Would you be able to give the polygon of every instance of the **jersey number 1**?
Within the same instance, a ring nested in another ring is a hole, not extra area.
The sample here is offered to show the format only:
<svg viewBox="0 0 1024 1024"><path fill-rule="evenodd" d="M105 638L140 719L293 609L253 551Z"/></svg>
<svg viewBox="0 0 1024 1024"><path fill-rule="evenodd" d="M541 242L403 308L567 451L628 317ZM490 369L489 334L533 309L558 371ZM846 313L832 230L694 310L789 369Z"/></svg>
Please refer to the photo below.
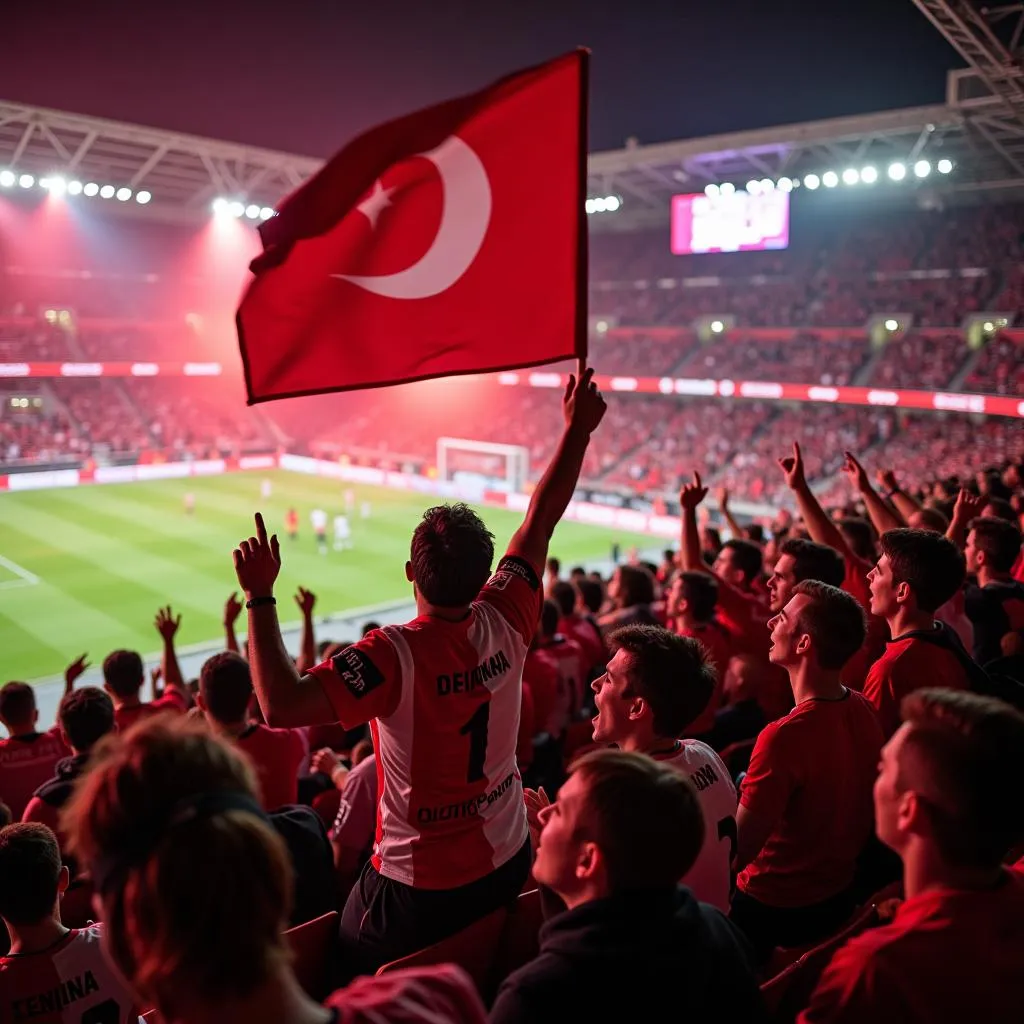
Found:
<svg viewBox="0 0 1024 1024"><path fill-rule="evenodd" d="M469 735L469 753L467 775L467 783L472 783L485 778L485 765L488 737L490 701L481 704L473 715L460 729L460 735Z"/></svg>

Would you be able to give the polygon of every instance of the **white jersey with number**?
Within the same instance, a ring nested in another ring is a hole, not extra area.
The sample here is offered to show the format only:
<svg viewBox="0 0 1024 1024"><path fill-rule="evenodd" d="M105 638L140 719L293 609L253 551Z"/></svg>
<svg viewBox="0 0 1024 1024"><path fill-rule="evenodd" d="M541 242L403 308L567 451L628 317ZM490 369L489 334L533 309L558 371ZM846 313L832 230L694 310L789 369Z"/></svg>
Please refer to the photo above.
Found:
<svg viewBox="0 0 1024 1024"><path fill-rule="evenodd" d="M0 1022L35 1022L39 1024L135 1024L140 1020L134 1005L134 997L109 965L101 950L101 925L93 925L84 929L70 931L59 941L43 952L0 957Z"/></svg>
<svg viewBox="0 0 1024 1024"><path fill-rule="evenodd" d="M326 530L328 517L326 512L321 509L313 509L310 514L310 522L315 533L324 533Z"/></svg>
<svg viewBox="0 0 1024 1024"><path fill-rule="evenodd" d="M380 789L373 865L383 876L419 889L452 889L478 880L510 861L529 839L516 749L522 697L522 674L529 643L534 635L540 608L540 582L534 567L514 555L504 557L463 620L454 621L423 615L403 625L378 628L313 670L345 728L372 721Z"/></svg>
<svg viewBox="0 0 1024 1024"><path fill-rule="evenodd" d="M731 885L731 864L735 853L736 835L737 792L728 769L711 747L699 740L683 740L679 750L669 754L655 755L655 759L684 773L690 778L697 790L705 825L705 839L697 860L682 881L698 899L714 906L727 913L730 907Z"/></svg>

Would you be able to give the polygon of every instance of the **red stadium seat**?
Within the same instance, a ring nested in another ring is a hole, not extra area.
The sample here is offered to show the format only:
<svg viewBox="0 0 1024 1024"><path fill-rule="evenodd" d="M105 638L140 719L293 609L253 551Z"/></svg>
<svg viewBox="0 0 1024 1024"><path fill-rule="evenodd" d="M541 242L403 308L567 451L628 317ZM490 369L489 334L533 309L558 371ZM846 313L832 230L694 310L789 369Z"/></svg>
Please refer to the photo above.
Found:
<svg viewBox="0 0 1024 1024"><path fill-rule="evenodd" d="M321 1001L329 995L333 989L331 982L331 968L338 936L340 915L334 910L317 918L289 930L284 933L293 957L292 966L299 983L311 998Z"/></svg>
<svg viewBox="0 0 1024 1024"><path fill-rule="evenodd" d="M882 923L882 918L877 907L872 904L836 935L805 952L782 971L761 985L762 996L772 1020L778 1024L786 1024L795 1020L797 1015L806 1005L822 974L836 951L848 941L861 933Z"/></svg>
<svg viewBox="0 0 1024 1024"><path fill-rule="evenodd" d="M458 933L422 950L381 966L375 974L379 975L409 967L422 967L448 963L453 963L463 968L472 979L482 996L486 995L490 987L492 973L504 931L509 911L503 907L492 912Z"/></svg>
<svg viewBox="0 0 1024 1024"><path fill-rule="evenodd" d="M535 888L521 894L508 914L497 948L491 973L489 997L493 998L504 979L537 955L539 944L539 932L544 919L539 889Z"/></svg>
<svg viewBox="0 0 1024 1024"><path fill-rule="evenodd" d="M756 739L735 742L725 747L719 754L734 779L740 774L747 771Z"/></svg>
<svg viewBox="0 0 1024 1024"><path fill-rule="evenodd" d="M318 794L312 801L312 806L329 830L333 825L338 813L341 797L341 792L333 787Z"/></svg>
<svg viewBox="0 0 1024 1024"><path fill-rule="evenodd" d="M62 923L68 928L83 928L99 919L93 904L93 887L90 879L76 879L65 892L61 900L60 910Z"/></svg>

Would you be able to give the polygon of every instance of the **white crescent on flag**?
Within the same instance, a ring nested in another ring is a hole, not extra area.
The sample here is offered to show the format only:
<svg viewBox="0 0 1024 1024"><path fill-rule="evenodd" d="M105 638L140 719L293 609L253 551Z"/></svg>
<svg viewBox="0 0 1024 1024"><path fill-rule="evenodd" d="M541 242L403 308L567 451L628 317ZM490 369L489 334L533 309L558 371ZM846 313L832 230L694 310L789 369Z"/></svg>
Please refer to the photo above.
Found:
<svg viewBox="0 0 1024 1024"><path fill-rule="evenodd" d="M485 167L473 149L453 134L432 151L421 155L434 164L440 176L442 191L442 213L439 227L433 243L421 259L406 269L392 274L372 276L337 274L331 276L347 281L375 294L395 299L414 300L434 296L450 288L471 266L481 247L488 229L492 207L492 194ZM365 211L373 228L379 209ZM375 191L381 191L379 181Z"/></svg>

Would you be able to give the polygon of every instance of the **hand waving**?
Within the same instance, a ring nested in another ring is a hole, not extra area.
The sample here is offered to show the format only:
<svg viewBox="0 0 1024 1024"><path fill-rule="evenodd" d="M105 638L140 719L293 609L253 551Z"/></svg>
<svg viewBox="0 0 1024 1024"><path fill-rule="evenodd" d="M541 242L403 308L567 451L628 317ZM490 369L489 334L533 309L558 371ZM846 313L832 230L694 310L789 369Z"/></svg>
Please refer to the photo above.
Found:
<svg viewBox="0 0 1024 1024"><path fill-rule="evenodd" d="M589 436L599 425L606 411L606 403L593 380L594 372L592 368L586 368L578 379L575 374L570 374L563 398L563 412L567 426L585 433Z"/></svg>
<svg viewBox="0 0 1024 1024"><path fill-rule="evenodd" d="M680 495L680 501L681 507L685 510L695 510L704 500L708 493L708 488L703 486L699 472L695 472L693 482L686 484L681 488Z"/></svg>
<svg viewBox="0 0 1024 1024"><path fill-rule="evenodd" d="M953 518L960 523L967 524L974 518L980 515L987 502L987 498L982 495L975 495L965 488L960 488L954 507Z"/></svg>
<svg viewBox="0 0 1024 1024"><path fill-rule="evenodd" d="M784 474L785 482L790 489L794 490L806 484L801 450L798 442L793 442L793 456L784 457L777 460Z"/></svg>
<svg viewBox="0 0 1024 1024"><path fill-rule="evenodd" d="M870 480L865 469L851 452L847 451L844 454L844 462L840 470L853 485L857 491L863 494L871 489Z"/></svg>
<svg viewBox="0 0 1024 1024"><path fill-rule="evenodd" d="M239 617L243 607L242 603L238 598L236 593L232 593L226 602L224 607L223 618L223 624L227 627L233 626Z"/></svg>
<svg viewBox="0 0 1024 1024"><path fill-rule="evenodd" d="M311 617L316 601L316 595L312 592L300 586L294 598L297 605L304 617Z"/></svg>
<svg viewBox="0 0 1024 1024"><path fill-rule="evenodd" d="M272 535L269 540L263 518L259 512L255 514L256 536L241 541L233 553L233 562L240 587L249 599L255 597L270 596L281 567L280 549L277 535Z"/></svg>
<svg viewBox="0 0 1024 1024"><path fill-rule="evenodd" d="M159 609L154 622L155 627L165 641L171 641L180 626L181 620L180 613L176 618L173 614L171 606Z"/></svg>
<svg viewBox="0 0 1024 1024"><path fill-rule="evenodd" d="M87 654L83 654L67 666L64 673L65 682L67 690L70 690L76 680L90 667L87 658Z"/></svg>
<svg viewBox="0 0 1024 1024"><path fill-rule="evenodd" d="M726 514L728 510L729 492L726 488L722 487L717 490L716 496L721 513Z"/></svg>
<svg viewBox="0 0 1024 1024"><path fill-rule="evenodd" d="M884 490L886 495L898 489L898 484L893 470L889 469L879 469L876 474L876 481Z"/></svg>

